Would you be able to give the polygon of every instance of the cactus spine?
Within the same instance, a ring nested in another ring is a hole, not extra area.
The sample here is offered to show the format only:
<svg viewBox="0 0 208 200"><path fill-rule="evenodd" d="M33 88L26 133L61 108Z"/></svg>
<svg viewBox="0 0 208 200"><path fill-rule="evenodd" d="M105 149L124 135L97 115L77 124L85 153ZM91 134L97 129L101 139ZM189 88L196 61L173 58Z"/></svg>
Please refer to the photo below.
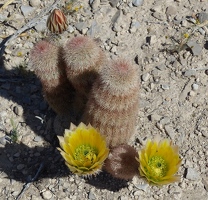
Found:
<svg viewBox="0 0 208 200"><path fill-rule="evenodd" d="M45 40L38 42L32 50L30 56L30 64L34 70L35 73L40 80L42 85L44 97L51 107L56 113L61 114L67 115L71 111L70 107L74 94L74 89L70 82L68 81L64 71L65 69L64 62L60 58L61 47L59 47Z"/></svg>
<svg viewBox="0 0 208 200"><path fill-rule="evenodd" d="M139 164L136 160L135 157L138 155L135 149L128 145L125 144L117 146L113 148L112 148L108 157L105 162L104 169L108 172L113 176L117 178L128 180L132 179L136 174L137 176L139 172L138 170Z"/></svg>
<svg viewBox="0 0 208 200"><path fill-rule="evenodd" d="M104 54L101 49L98 45L96 41L89 37L85 36L78 36L68 41L64 47L63 53L63 57L67 65L66 66L66 73L67 77L72 83L75 89L81 94L87 97L90 90L92 85L96 78L100 67L104 60Z"/></svg>
<svg viewBox="0 0 208 200"><path fill-rule="evenodd" d="M128 61L122 59L118 59L120 60L113 61L103 66L99 74L100 75L97 79L92 88L92 91L85 110L82 120L85 123L89 123L93 126L97 128L102 134L106 136L107 143L110 147L114 147L121 144L126 144L129 140L131 136L135 133L136 123L136 118L138 111L138 98L139 80L137 71L136 66L128 63Z"/></svg>

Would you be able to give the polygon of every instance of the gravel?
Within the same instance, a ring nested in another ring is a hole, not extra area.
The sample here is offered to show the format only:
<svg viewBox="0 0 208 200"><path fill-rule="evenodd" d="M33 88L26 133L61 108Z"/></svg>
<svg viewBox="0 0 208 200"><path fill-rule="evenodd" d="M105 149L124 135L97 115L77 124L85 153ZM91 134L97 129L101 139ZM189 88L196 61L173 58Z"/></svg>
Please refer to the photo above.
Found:
<svg viewBox="0 0 208 200"><path fill-rule="evenodd" d="M0 17L0 45L2 56L0 60L0 193L0 199L20 199L24 200L57 199L71 200L76 199L98 199L120 200L139 199L145 200L162 199L182 199L192 200L199 199L204 200L208 199L208 142L208 107L207 85L208 55L207 40L208 36L207 25L199 27L195 25L197 15L202 24L208 19L207 1L155 0L104 0L76 1L77 6L82 5L81 9L76 12L66 14L69 25L68 30L55 39L62 44L69 38L82 34L92 36L98 40L100 45L109 57L114 58L118 56L125 57L133 61L137 64L140 75L140 106L138 117L137 132L132 140L131 145L140 150L147 139L160 135L165 138L169 138L179 146L182 163L178 173L182 176L179 182L159 187L150 185L140 177L134 177L130 182L115 178L103 171L95 177L85 178L72 174L65 165L63 160L57 149L58 143L56 135L61 135L72 119L66 119L55 114L44 100L40 82L33 73L33 69L28 65L29 53L36 42L51 35L45 25L50 10L55 7L62 9L66 8L65 1L60 0L52 7L52 1L46 0L14 1L1 10ZM187 41L184 33L189 33L190 37ZM3 39L13 34L7 42ZM12 118L14 125L10 124ZM16 136L17 141L13 142Z"/></svg>

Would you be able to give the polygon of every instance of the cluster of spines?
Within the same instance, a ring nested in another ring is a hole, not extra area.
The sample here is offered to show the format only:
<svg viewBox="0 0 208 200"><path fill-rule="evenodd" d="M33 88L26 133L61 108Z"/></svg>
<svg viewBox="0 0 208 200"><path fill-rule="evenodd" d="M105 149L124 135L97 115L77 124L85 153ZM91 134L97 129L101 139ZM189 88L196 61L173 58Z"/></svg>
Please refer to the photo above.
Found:
<svg viewBox="0 0 208 200"><path fill-rule="evenodd" d="M91 123L91 125L97 128L102 134L106 136L107 143L110 147L114 147L121 144L125 144L135 132L136 122L136 117L138 113L138 95L139 85L138 74L136 66L123 59L118 59L118 60L105 63L100 72L99 76L93 85L91 94L86 107L82 120L85 123Z"/></svg>
<svg viewBox="0 0 208 200"><path fill-rule="evenodd" d="M63 56L64 60L66 64L66 73L67 77L72 83L74 87L79 93L83 95L88 96L88 95L93 83L97 77L98 73L99 70L105 60L103 51L102 51L95 40L89 37L84 36L80 36L72 39L67 42L64 47Z"/></svg>
<svg viewBox="0 0 208 200"><path fill-rule="evenodd" d="M60 57L61 51L61 47L51 43L51 42L44 40L37 43L31 52L30 56L30 60L29 64L33 67L35 73L40 80L42 85L43 90L43 94L46 100L55 112L59 114L66 114L68 115L71 109L70 108L74 94L74 88L68 80L65 74L65 64Z"/></svg>

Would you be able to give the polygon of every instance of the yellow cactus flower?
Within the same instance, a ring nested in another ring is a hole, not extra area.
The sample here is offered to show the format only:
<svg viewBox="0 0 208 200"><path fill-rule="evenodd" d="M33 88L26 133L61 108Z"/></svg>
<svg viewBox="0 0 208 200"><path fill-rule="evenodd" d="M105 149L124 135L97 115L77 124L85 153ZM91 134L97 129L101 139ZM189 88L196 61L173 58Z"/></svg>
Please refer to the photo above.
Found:
<svg viewBox="0 0 208 200"><path fill-rule="evenodd" d="M146 177L148 181L149 182L158 185L168 184L172 182L179 181L180 177L180 176L173 175L178 171L181 161L178 151L178 147L173 145L172 144L168 139L164 139L159 141L154 141L148 140L146 145L144 149L142 149L139 153L139 158L136 158L140 165L139 167L140 175Z"/></svg>
<svg viewBox="0 0 208 200"><path fill-rule="evenodd" d="M61 148L58 148L62 156L65 160L66 164L71 171L71 172L75 173L79 175L89 175L98 173L100 171L105 160L108 157L109 149L107 148L105 138L101 136L99 132L89 124L87 127L84 123L80 123L77 127L71 123L70 129L65 129L64 137L58 136Z"/></svg>

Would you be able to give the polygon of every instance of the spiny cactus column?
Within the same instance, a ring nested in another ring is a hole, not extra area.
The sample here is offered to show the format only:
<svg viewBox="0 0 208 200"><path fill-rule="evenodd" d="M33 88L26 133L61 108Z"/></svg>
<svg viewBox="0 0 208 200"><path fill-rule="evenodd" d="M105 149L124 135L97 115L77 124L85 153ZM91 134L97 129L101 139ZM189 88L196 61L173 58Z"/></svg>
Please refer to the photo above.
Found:
<svg viewBox="0 0 208 200"><path fill-rule="evenodd" d="M135 65L131 64L126 60L120 59L121 60L113 61L104 65L100 72L100 75L97 79L92 88L92 92L88 101L82 120L85 123L90 123L92 126L97 128L102 134L106 136L107 142L110 147L114 147L121 144L126 144L129 140L131 136L135 133L137 113L138 113L138 99L139 81L137 69Z"/></svg>
<svg viewBox="0 0 208 200"><path fill-rule="evenodd" d="M104 168L107 172L108 172L113 176L117 178L128 180L132 179L134 176L139 175L139 169L138 171L139 165L139 164L135 158L136 156L137 158L138 154L134 148L126 144L122 144L124 145L119 145L116 147L112 148L108 157L105 161Z"/></svg>
<svg viewBox="0 0 208 200"><path fill-rule="evenodd" d="M97 76L97 73L105 59L104 53L103 52L95 40L89 37L85 36L78 36L68 41L64 47L63 56L67 66L66 67L66 71L67 77L72 83L75 89L81 94L88 96L88 94L91 88L92 84L95 80Z"/></svg>
<svg viewBox="0 0 208 200"><path fill-rule="evenodd" d="M60 58L61 47L59 47L45 40L38 42L32 50L30 54L29 65L31 65L35 73L40 80L43 88L43 93L46 100L54 111L59 114L69 115L68 114L73 109L69 107L72 105L72 100L74 97L74 89L70 82L67 80L65 72L64 73L65 66L64 62Z"/></svg>

